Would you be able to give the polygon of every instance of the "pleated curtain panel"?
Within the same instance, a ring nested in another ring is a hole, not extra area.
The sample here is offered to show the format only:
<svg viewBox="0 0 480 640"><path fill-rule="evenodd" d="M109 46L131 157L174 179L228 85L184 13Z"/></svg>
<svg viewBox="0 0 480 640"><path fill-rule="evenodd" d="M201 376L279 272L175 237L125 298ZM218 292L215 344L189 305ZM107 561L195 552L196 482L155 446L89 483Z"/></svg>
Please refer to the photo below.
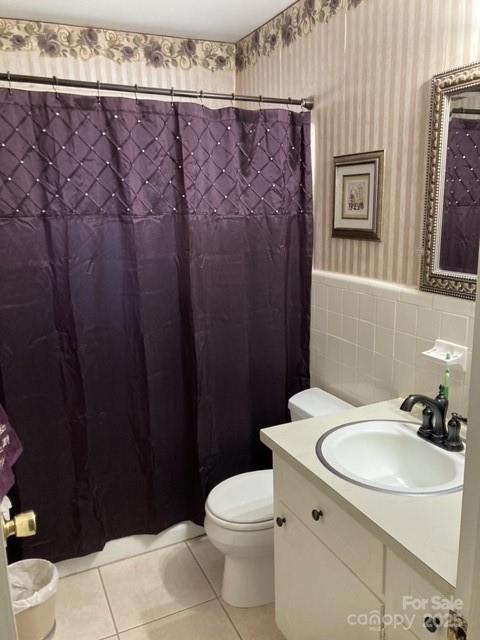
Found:
<svg viewBox="0 0 480 640"><path fill-rule="evenodd" d="M246 110L230 107L216 110L195 104L3 89L0 94L0 397L25 449L16 467L16 506L38 511L39 535L23 542L22 555L44 557L56 561L97 551L109 540L133 534L154 534L184 519L202 523L205 496L214 485L231 475L268 466L272 462L259 439L260 428L288 420L288 397L309 385L309 327L312 248L312 208L310 150L310 114L271 109Z"/></svg>

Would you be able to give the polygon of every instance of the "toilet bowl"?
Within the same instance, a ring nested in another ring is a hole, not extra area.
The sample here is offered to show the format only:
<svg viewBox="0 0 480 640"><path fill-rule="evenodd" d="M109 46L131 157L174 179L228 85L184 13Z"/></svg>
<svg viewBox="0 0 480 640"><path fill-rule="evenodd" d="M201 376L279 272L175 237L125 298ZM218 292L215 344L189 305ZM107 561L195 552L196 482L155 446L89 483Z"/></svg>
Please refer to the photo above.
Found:
<svg viewBox="0 0 480 640"><path fill-rule="evenodd" d="M206 505L205 530L212 544L224 554L225 560L222 589L222 596L225 601L234 606L243 607L259 606L273 601L273 475L271 470L262 470L238 475L226 480L213 489L208 497Z"/></svg>
<svg viewBox="0 0 480 640"><path fill-rule="evenodd" d="M229 478L218 485L210 492L205 505L205 531L211 542L225 557L222 587L222 597L228 604L238 607L254 607L274 602L273 524L273 471L269 469L241 474ZM318 416L327 416L353 408L350 404L318 388L310 388L295 395L288 401L292 421Z"/></svg>

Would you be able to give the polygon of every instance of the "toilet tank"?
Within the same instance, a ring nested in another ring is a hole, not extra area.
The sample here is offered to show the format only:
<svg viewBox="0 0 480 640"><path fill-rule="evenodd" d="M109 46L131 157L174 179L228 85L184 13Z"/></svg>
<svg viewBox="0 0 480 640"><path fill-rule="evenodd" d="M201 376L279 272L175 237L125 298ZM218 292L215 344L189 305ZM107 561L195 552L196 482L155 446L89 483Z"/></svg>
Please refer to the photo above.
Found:
<svg viewBox="0 0 480 640"><path fill-rule="evenodd" d="M319 388L309 388L298 393L291 397L288 404L292 421L301 420L313 417L331 415L354 408L352 405L329 393Z"/></svg>

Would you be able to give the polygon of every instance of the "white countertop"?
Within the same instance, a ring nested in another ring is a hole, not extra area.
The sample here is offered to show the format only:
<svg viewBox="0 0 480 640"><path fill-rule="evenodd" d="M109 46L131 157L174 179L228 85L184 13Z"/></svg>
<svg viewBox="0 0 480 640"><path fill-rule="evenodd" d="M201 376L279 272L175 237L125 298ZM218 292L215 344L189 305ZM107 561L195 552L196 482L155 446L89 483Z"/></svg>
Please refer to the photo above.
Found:
<svg viewBox="0 0 480 640"><path fill-rule="evenodd" d="M315 446L320 436L331 428L350 422L374 419L399 420L404 422L419 421L418 416L399 410L402 398L356 408L333 416L312 418L263 429L261 433L261 441L276 454L282 457L321 489L325 491L395 551L412 563L446 595L454 590L456 581L460 531L462 496L462 491L438 495L403 495L389 494L357 486L333 474L317 458Z"/></svg>

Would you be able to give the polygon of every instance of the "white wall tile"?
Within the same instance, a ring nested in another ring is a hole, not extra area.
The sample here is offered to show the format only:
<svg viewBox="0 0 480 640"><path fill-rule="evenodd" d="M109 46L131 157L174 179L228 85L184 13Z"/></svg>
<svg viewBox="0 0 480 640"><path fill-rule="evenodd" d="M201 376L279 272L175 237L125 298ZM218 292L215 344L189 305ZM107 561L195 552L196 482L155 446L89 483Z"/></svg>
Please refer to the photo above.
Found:
<svg viewBox="0 0 480 640"><path fill-rule="evenodd" d="M413 363L415 367L425 367L428 363L432 366L435 364L424 356L423 357L423 352L428 350L432 348L433 344L433 340L417 337L416 340L416 349L415 358Z"/></svg>
<svg viewBox="0 0 480 640"><path fill-rule="evenodd" d="M417 315L417 336L434 340L440 336L440 326L441 316L440 312L429 308L419 307Z"/></svg>
<svg viewBox="0 0 480 640"><path fill-rule="evenodd" d="M398 332L395 336L395 351L394 349L395 360L406 363L411 363L415 362L416 348L416 337L409 334L400 333Z"/></svg>
<svg viewBox="0 0 480 640"><path fill-rule="evenodd" d="M336 362L340 362L340 350L342 341L338 338L334 336L329 335L327 338L327 357L331 360Z"/></svg>
<svg viewBox="0 0 480 640"><path fill-rule="evenodd" d="M343 314L351 317L358 318L359 312L359 294L353 291L349 290L343 290Z"/></svg>
<svg viewBox="0 0 480 640"><path fill-rule="evenodd" d="M433 302L433 297L441 297L415 289L409 287L405 287L404 290L399 293L399 301L402 302L415 305L419 307L423 307L432 308Z"/></svg>
<svg viewBox="0 0 480 640"><path fill-rule="evenodd" d="M313 280L316 299L312 311L311 356L311 376L312 382L350 401L362 404L416 392L435 396L444 373L443 367L423 357L421 352L431 348L435 339L441 337L471 347L473 322L469 305L458 305L457 299L437 303L436 298L445 298L397 285L383 286L382 282L336 274L313 271ZM451 381L452 409L467 414L468 384L469 375L452 368ZM319 296L323 297L323 308L319 306Z"/></svg>
<svg viewBox="0 0 480 640"><path fill-rule="evenodd" d="M327 346L327 334L318 332L312 329L310 337L310 345L311 349L317 351L321 354L325 355Z"/></svg>
<svg viewBox="0 0 480 640"><path fill-rule="evenodd" d="M385 327L377 326L375 329L375 346L374 348L375 352L381 355L392 358L394 349L394 330Z"/></svg>
<svg viewBox="0 0 480 640"><path fill-rule="evenodd" d="M375 299L372 295L361 293L359 295L359 319L369 322L375 322Z"/></svg>
<svg viewBox="0 0 480 640"><path fill-rule="evenodd" d="M385 385L390 385L392 380L393 370L393 359L388 357L383 356L375 353L373 358L374 370L374 377L382 382L382 386Z"/></svg>
<svg viewBox="0 0 480 640"><path fill-rule="evenodd" d="M389 328L394 328L395 324L395 302L391 300L387 300L382 298L377 298L376 303L376 323L381 326Z"/></svg>
<svg viewBox="0 0 480 640"><path fill-rule="evenodd" d="M373 354L372 350L361 348L363 347L357 347L357 367L359 375L364 376L373 376Z"/></svg>
<svg viewBox="0 0 480 640"><path fill-rule="evenodd" d="M395 361L393 368L393 389L396 395L401 396L406 396L412 393L413 386L415 375L415 369L413 365L397 361Z"/></svg>
<svg viewBox="0 0 480 640"><path fill-rule="evenodd" d="M342 365L347 365L353 369L356 365L356 355L357 347L353 344L342 340L340 347L340 360Z"/></svg>
<svg viewBox="0 0 480 640"><path fill-rule="evenodd" d="M321 308L327 308L328 302L328 290L326 285L321 283L313 283L312 290L313 300L313 304Z"/></svg>
<svg viewBox="0 0 480 640"><path fill-rule="evenodd" d="M448 313L442 313L441 317L440 336L442 339L463 345L466 343L467 337L468 320L465 316L461 316Z"/></svg>
<svg viewBox="0 0 480 640"><path fill-rule="evenodd" d="M357 342L360 347L373 351L374 349L375 326L371 323L365 322L360 320L358 323L358 335Z"/></svg>
<svg viewBox="0 0 480 640"><path fill-rule="evenodd" d="M357 342L358 320L352 317L343 315L342 320L342 338L350 342L355 343Z"/></svg>
<svg viewBox="0 0 480 640"><path fill-rule="evenodd" d="M327 310L316 307L312 307L311 312L311 329L318 332L325 333L327 332Z"/></svg>
<svg viewBox="0 0 480 640"><path fill-rule="evenodd" d="M342 313L342 290L336 287L330 286L328 288L328 310L332 312L338 313Z"/></svg>
<svg viewBox="0 0 480 640"><path fill-rule="evenodd" d="M342 333L342 314L329 311L327 313L327 326L328 334L334 336L341 337Z"/></svg>
<svg viewBox="0 0 480 640"><path fill-rule="evenodd" d="M474 317L475 304L474 301L460 299L449 296L438 295L433 298L433 309L458 315L463 315L469 317Z"/></svg>
<svg viewBox="0 0 480 640"><path fill-rule="evenodd" d="M401 302L396 303L396 311L395 330L415 335L417 328L417 307L414 305Z"/></svg>

